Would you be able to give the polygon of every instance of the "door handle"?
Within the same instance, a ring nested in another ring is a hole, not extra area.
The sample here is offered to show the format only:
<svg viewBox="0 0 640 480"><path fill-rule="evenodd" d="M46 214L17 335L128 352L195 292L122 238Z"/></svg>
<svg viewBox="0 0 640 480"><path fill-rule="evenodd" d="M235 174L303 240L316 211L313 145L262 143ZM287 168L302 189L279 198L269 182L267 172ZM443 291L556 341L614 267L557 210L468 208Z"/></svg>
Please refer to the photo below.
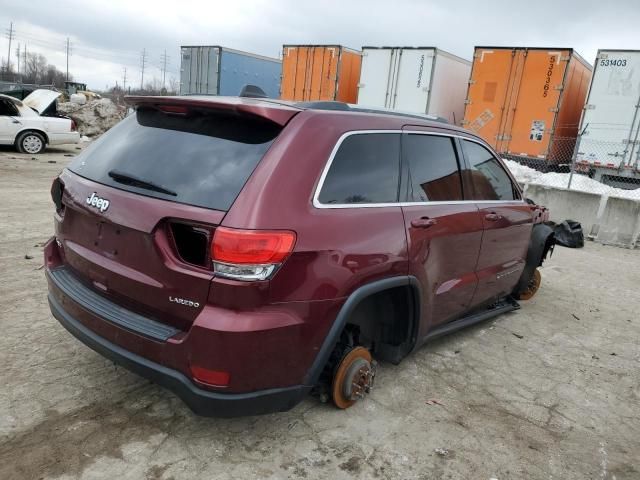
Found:
<svg viewBox="0 0 640 480"><path fill-rule="evenodd" d="M485 215L485 219L488 221L497 221L503 218L502 217L502 216L495 213L496 212L492 212Z"/></svg>
<svg viewBox="0 0 640 480"><path fill-rule="evenodd" d="M411 222L411 226L417 228L428 228L436 224L437 224L437 220L427 217L422 217L417 219L413 219Z"/></svg>

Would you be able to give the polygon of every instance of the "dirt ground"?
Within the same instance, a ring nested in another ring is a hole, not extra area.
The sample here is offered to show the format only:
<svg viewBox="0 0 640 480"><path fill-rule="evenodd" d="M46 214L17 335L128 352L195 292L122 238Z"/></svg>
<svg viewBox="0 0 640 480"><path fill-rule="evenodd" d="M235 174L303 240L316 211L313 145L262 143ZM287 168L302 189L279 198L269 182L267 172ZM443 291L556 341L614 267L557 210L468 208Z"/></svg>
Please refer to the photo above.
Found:
<svg viewBox="0 0 640 480"><path fill-rule="evenodd" d="M220 478L225 479L353 479L640 479L640 252L589 243L580 251L558 248L543 270L543 287L536 297L516 311L429 344L397 366L381 365L374 393L348 411L339 411L310 397L290 412L259 417L220 420L196 417L172 394L116 366L80 343L58 324L48 310L42 266L42 245L53 232L50 182L78 150L73 146L35 157L19 155L8 149L0 150L0 472L1 479L77 478L160 479Z"/></svg>

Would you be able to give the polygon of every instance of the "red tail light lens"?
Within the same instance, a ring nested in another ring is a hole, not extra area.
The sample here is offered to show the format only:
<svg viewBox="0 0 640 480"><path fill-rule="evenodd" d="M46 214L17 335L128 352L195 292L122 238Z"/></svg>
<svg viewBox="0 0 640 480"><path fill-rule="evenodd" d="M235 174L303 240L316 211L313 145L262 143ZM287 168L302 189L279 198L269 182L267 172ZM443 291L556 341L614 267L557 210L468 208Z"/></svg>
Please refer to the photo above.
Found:
<svg viewBox="0 0 640 480"><path fill-rule="evenodd" d="M253 265L275 264L280 263L292 252L296 239L295 232L289 231L241 230L222 227L217 227L214 233L211 254L213 261L230 264Z"/></svg>
<svg viewBox="0 0 640 480"><path fill-rule="evenodd" d="M210 386L225 387L229 385L230 377L230 373L223 371L216 371L191 364L190 369L194 379L199 382Z"/></svg>
<svg viewBox="0 0 640 480"><path fill-rule="evenodd" d="M77 126L74 120L71 120L71 131L74 132L77 130Z"/></svg>

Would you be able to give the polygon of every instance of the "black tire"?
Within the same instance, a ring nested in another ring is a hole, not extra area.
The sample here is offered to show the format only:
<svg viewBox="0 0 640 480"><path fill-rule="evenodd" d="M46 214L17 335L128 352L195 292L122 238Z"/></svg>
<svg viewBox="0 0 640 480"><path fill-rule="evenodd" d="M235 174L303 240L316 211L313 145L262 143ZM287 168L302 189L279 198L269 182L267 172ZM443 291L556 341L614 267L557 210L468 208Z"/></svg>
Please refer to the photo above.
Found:
<svg viewBox="0 0 640 480"><path fill-rule="evenodd" d="M38 154L45 150L46 145L46 141L44 136L40 133L35 131L28 131L20 134L16 141L16 147L20 153L31 154Z"/></svg>

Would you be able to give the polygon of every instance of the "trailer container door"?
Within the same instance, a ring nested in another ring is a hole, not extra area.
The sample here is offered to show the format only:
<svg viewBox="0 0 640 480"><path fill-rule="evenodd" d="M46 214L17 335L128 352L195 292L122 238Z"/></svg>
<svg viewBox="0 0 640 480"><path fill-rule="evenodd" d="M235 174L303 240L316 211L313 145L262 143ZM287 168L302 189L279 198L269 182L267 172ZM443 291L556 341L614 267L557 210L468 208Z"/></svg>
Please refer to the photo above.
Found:
<svg viewBox="0 0 640 480"><path fill-rule="evenodd" d="M498 151L531 157L546 158L554 128L558 127L555 122L559 108L559 103L570 52L566 51L526 50L521 54L526 55L513 95L517 100L513 114L513 121L505 129L504 135L505 143Z"/></svg>
<svg viewBox="0 0 640 480"><path fill-rule="evenodd" d="M283 50L282 78L281 89L281 98L288 100L302 100L303 98L306 76L306 66L309 47L285 46Z"/></svg>
<svg viewBox="0 0 640 480"><path fill-rule="evenodd" d="M373 48L363 50L361 74L358 93L358 104L366 106L387 108L390 93L389 89L393 74L394 58L396 50L388 48L382 49Z"/></svg>
<svg viewBox="0 0 640 480"><path fill-rule="evenodd" d="M597 59L582 124L586 129L580 144L579 160L604 166L637 166L640 153L640 51L631 52L601 51Z"/></svg>
<svg viewBox="0 0 640 480"><path fill-rule="evenodd" d="M336 83L340 59L340 51L339 47L323 47L321 56L322 62L321 74L319 78L319 92L318 96L313 98L319 100L334 100L336 96Z"/></svg>
<svg viewBox="0 0 640 480"><path fill-rule="evenodd" d="M393 97L393 103L392 107L397 110L420 113L426 113L431 84L431 77L434 58L434 53L433 49L402 49L400 54Z"/></svg>
<svg viewBox="0 0 640 480"><path fill-rule="evenodd" d="M464 121L466 128L481 136L492 146L497 149L497 137L502 134L503 112L509 99L507 94L518 62L518 51L510 49L477 49L475 53L469 85Z"/></svg>
<svg viewBox="0 0 640 480"><path fill-rule="evenodd" d="M357 86L360 80L361 64L361 53L344 48L339 49L339 65L337 71L336 88L334 92L334 98L339 101L354 104L357 100Z"/></svg>

